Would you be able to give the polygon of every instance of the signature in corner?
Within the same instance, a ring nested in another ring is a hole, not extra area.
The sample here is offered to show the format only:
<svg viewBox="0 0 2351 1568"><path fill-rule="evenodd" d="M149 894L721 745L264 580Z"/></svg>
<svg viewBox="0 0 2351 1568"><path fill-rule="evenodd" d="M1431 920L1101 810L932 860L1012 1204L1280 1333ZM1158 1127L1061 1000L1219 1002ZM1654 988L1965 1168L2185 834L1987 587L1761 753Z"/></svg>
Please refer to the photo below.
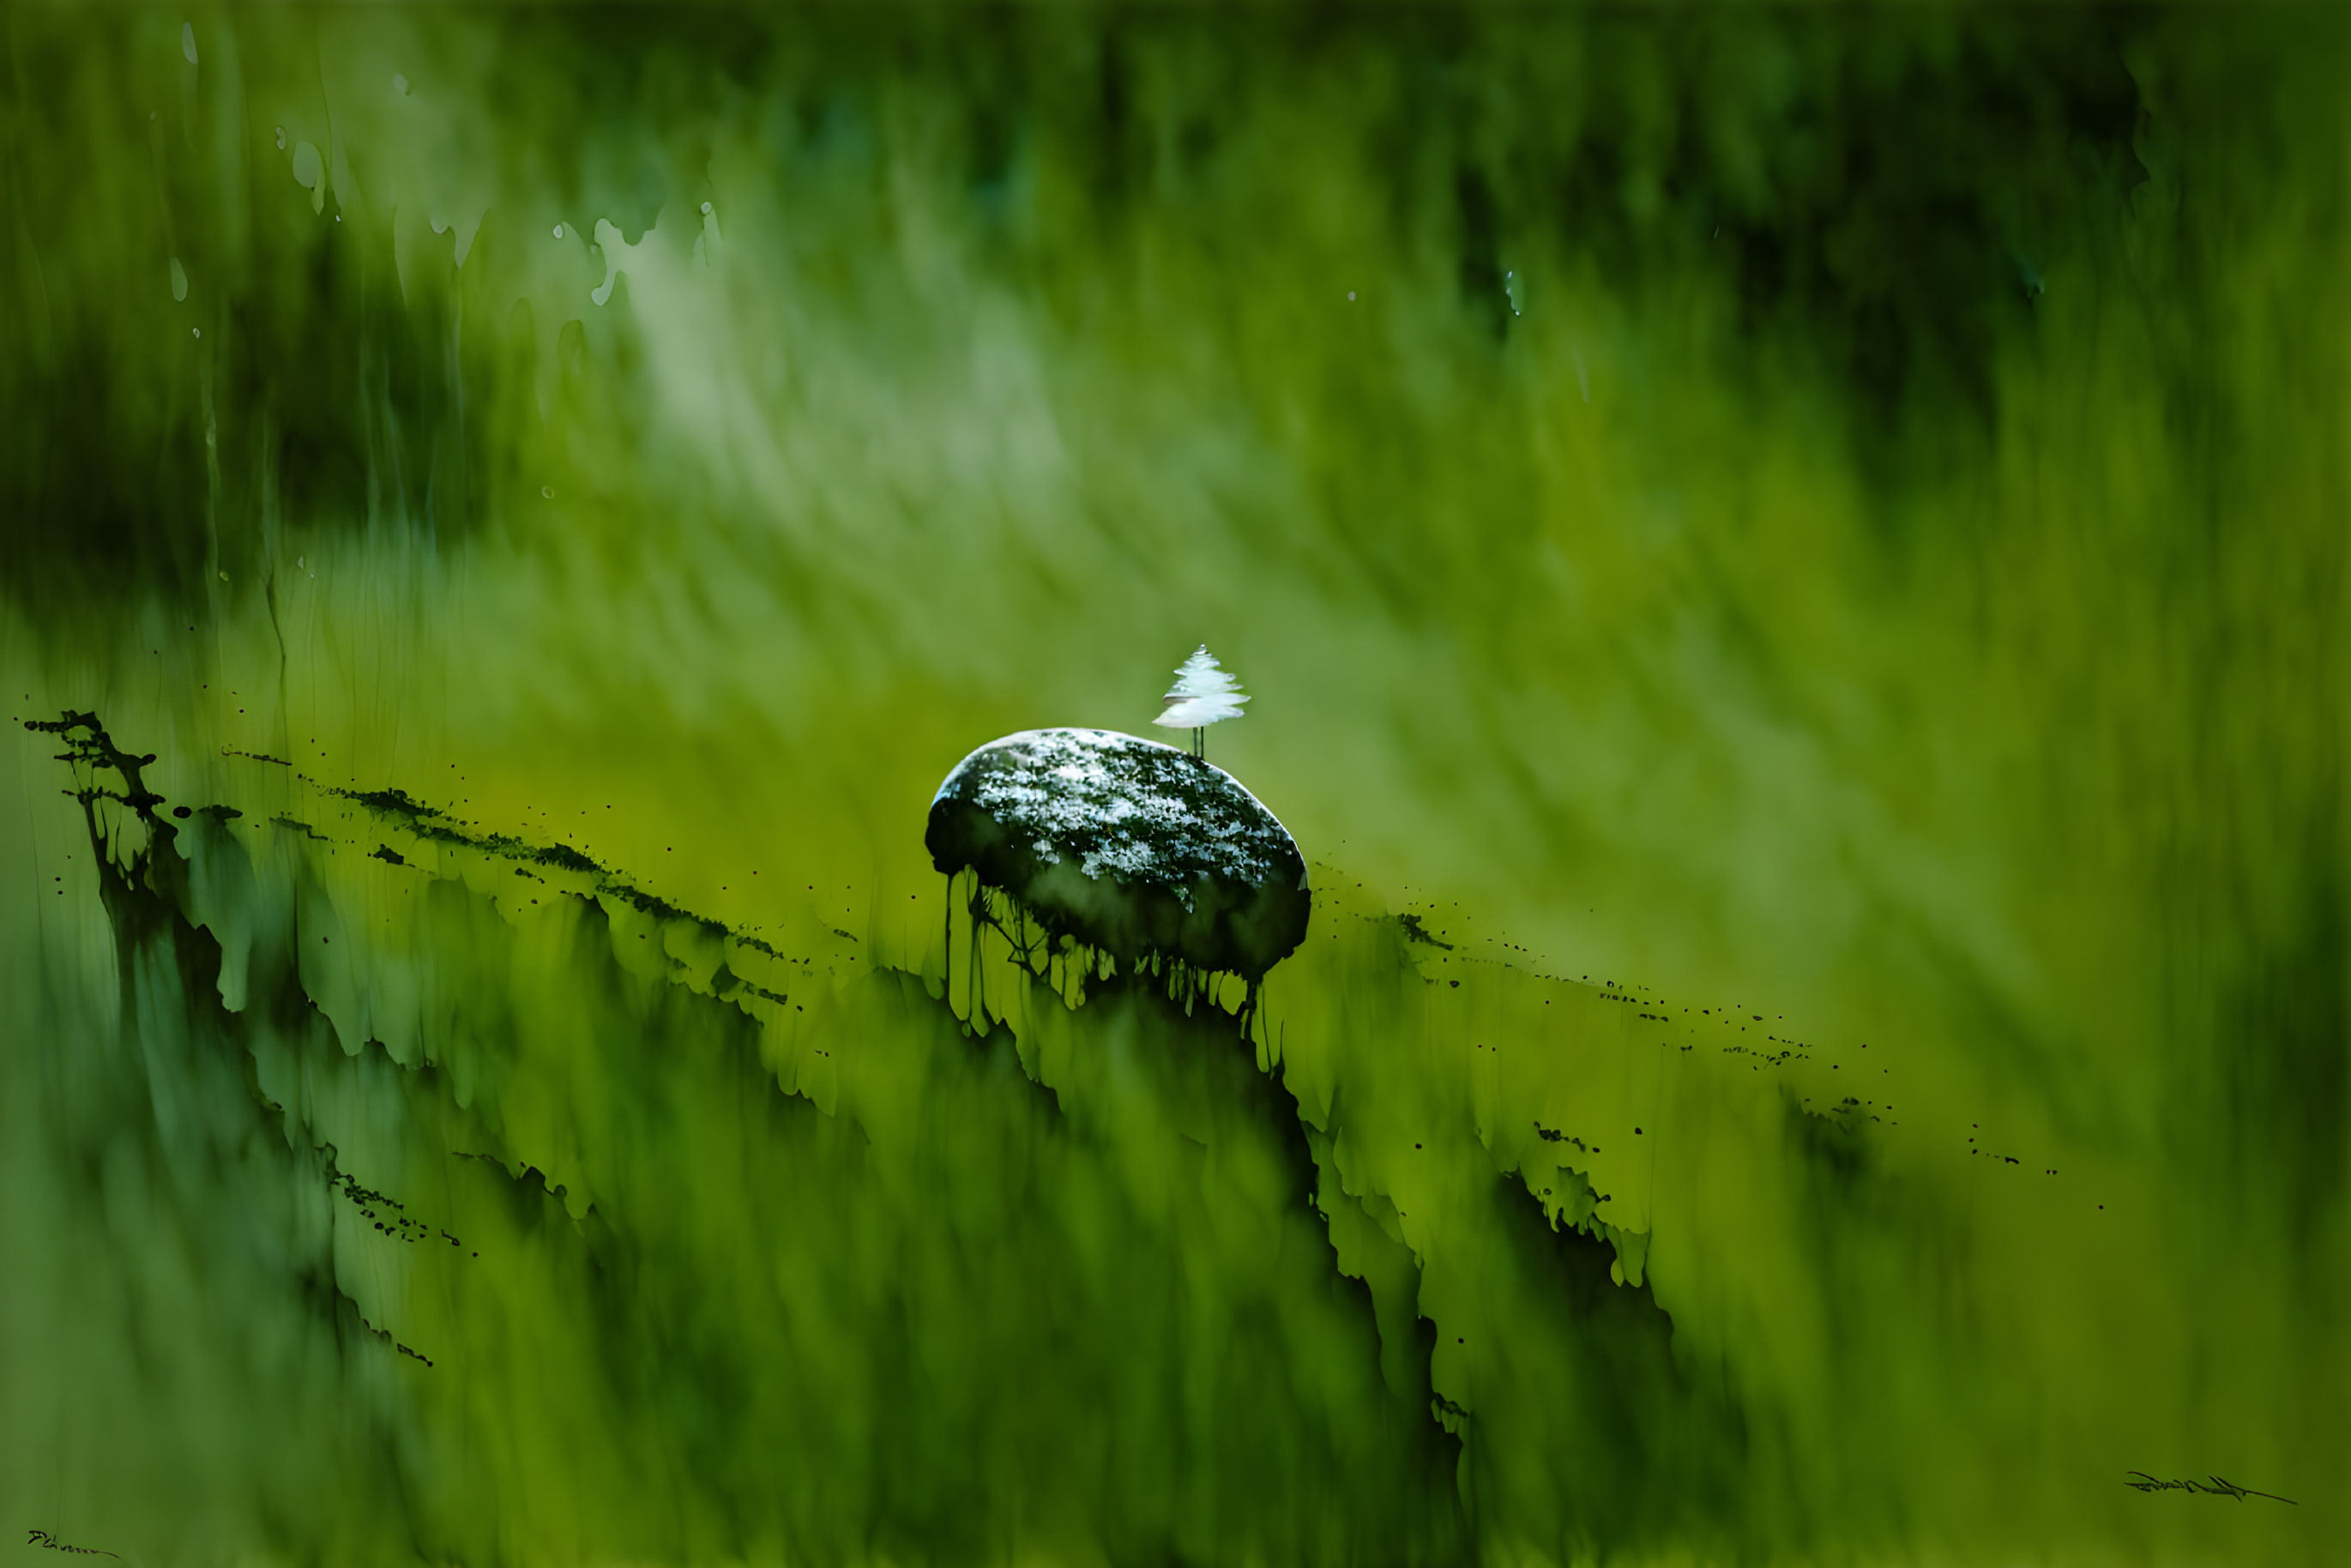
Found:
<svg viewBox="0 0 2351 1568"><path fill-rule="evenodd" d="M2248 1497L2260 1497L2297 1506L2295 1500L2273 1494L2246 1489L2216 1475L2208 1477L2202 1481L2179 1479L2160 1479L2140 1470L2130 1470L2126 1475L2138 1479L2126 1479L2126 1485L2144 1492L2172 1490L2230 1496L2240 1501Z"/></svg>
<svg viewBox="0 0 2351 1568"><path fill-rule="evenodd" d="M29 1529L27 1545L37 1545L54 1550L79 1554L103 1555L118 1557L118 1553L110 1551L72 1545L59 1542L52 1532L38 1529Z"/></svg>

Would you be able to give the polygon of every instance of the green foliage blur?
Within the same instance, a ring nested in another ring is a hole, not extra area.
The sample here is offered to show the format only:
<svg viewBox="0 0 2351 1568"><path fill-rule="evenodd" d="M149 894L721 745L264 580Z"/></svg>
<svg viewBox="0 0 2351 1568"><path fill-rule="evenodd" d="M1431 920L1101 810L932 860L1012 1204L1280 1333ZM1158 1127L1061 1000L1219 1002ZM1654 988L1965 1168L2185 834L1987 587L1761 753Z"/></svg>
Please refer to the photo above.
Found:
<svg viewBox="0 0 2351 1568"><path fill-rule="evenodd" d="M0 10L0 676L18 720L95 713L166 802L149 823L27 729L0 788L0 1523L147 1563L2309 1563L2350 1533L2351 844L2346 841L2346 31L2329 8L739 7L77 7ZM921 845L930 792L972 747L1044 724L1144 730L1176 661L1206 641L1255 696L1211 752L1284 819L1315 868L1316 922L1250 1030L1130 983L1071 1000L1015 970L947 900ZM2295 1501L2132 1489L2131 1473L2228 1480ZM444 836L357 796L392 789L444 814Z"/></svg>

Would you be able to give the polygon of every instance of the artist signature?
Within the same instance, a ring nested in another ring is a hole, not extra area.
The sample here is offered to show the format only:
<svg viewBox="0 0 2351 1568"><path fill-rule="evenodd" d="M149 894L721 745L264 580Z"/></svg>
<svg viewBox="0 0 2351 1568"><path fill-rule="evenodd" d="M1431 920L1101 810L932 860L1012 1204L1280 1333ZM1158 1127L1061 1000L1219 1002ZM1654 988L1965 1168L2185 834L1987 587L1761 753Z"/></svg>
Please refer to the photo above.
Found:
<svg viewBox="0 0 2351 1568"><path fill-rule="evenodd" d="M2159 1479L2143 1471L2132 1470L2127 1475L2139 1479L2126 1480L2126 1485L2144 1492L2173 1490L2230 1496L2241 1501L2249 1497L2260 1497L2297 1506L2294 1500L2243 1488L2216 1475L2200 1481L2190 1479Z"/></svg>
<svg viewBox="0 0 2351 1568"><path fill-rule="evenodd" d="M61 1542L49 1531L32 1528L28 1532L27 1545L37 1545L53 1550L81 1554L120 1556L110 1551L71 1545Z"/></svg>

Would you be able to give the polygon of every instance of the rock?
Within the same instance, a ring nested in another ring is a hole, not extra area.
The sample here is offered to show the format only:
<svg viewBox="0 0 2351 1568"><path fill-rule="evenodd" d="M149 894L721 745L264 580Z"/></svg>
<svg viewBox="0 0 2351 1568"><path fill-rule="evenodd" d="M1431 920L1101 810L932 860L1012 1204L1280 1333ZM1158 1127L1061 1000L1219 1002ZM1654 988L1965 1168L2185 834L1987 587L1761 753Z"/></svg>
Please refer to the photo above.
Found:
<svg viewBox="0 0 2351 1568"><path fill-rule="evenodd" d="M1256 980L1303 940L1311 901L1306 867L1295 842L1275 816L1229 774L1172 747L1106 730L1059 728L1016 733L973 751L947 776L932 804L925 843L943 873L974 870L982 883L1007 893L1044 929L1109 955L1128 969L1155 957Z"/></svg>

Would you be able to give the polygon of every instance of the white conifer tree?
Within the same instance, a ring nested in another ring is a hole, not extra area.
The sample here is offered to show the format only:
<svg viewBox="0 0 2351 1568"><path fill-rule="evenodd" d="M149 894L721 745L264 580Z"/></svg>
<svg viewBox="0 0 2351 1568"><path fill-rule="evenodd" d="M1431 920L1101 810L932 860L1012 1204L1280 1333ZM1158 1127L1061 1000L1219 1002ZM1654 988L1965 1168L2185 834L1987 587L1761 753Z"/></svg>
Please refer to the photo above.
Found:
<svg viewBox="0 0 2351 1568"><path fill-rule="evenodd" d="M1205 757L1204 732L1207 726L1242 716L1240 706L1251 699L1240 694L1237 678L1221 669L1204 643L1176 672L1177 682L1163 698L1163 710L1154 722L1164 727L1192 730L1195 756Z"/></svg>

